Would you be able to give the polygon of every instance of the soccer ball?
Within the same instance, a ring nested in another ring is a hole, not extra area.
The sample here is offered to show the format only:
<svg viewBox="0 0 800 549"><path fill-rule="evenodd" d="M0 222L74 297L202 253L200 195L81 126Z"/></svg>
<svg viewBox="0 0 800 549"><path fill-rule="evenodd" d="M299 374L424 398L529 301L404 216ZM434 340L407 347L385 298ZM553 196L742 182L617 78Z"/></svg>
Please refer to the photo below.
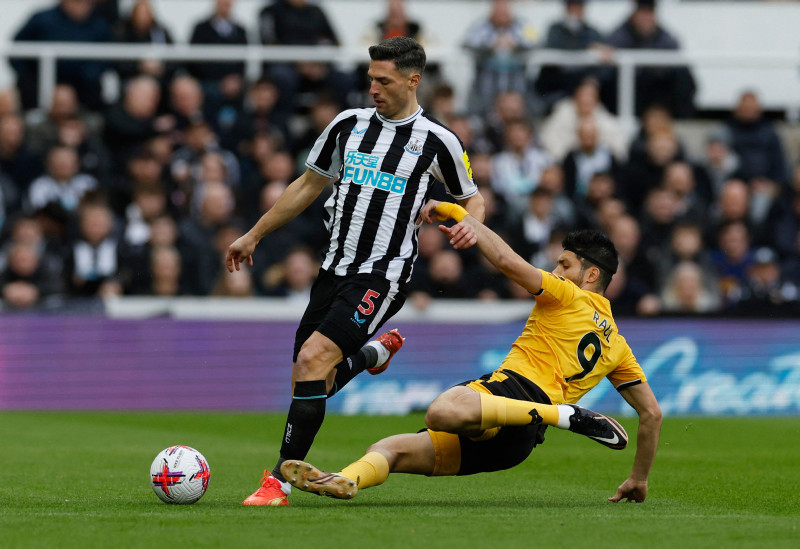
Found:
<svg viewBox="0 0 800 549"><path fill-rule="evenodd" d="M151 485L155 493L162 501L172 504L192 504L199 500L207 489L210 477L210 469L207 461L200 452L190 447L182 445L175 445L167 448L157 455L150 468Z"/></svg>

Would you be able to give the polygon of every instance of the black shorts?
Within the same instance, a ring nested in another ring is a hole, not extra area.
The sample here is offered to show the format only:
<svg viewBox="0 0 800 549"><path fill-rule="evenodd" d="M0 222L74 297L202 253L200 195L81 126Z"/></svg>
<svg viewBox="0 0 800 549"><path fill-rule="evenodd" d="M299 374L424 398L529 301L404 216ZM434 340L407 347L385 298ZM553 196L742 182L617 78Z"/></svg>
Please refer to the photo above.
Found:
<svg viewBox="0 0 800 549"><path fill-rule="evenodd" d="M296 333L293 359L295 363L301 347L315 330L333 341L341 350L344 358L354 355L380 328L384 323L401 309L407 297L407 285L393 282L379 276L368 274L360 274L349 276L338 276L321 269L311 291L310 300Z"/></svg>
<svg viewBox="0 0 800 549"><path fill-rule="evenodd" d="M503 426L495 437L484 441L476 441L464 436L459 436L461 451L461 465L457 475L464 475L508 469L522 463L530 454L535 446L544 442L544 435L547 425ZM526 378L512 371L502 370L508 377L502 381L488 381L492 374L486 374L478 380L465 382L458 385L479 384L492 394L514 399L547 404L551 404L549 397L536 385Z"/></svg>

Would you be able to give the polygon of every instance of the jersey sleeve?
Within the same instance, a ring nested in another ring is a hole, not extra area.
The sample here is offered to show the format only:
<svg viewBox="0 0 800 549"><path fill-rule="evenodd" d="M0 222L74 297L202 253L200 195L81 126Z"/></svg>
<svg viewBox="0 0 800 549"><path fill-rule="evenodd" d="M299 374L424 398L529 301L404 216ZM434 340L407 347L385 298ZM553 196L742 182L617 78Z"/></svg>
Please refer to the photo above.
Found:
<svg viewBox="0 0 800 549"><path fill-rule="evenodd" d="M458 200L466 199L478 193L478 189L472 178L472 174L468 154L457 137L449 131L446 130L437 135L441 143L434 162L431 168L432 173L436 179L443 182L449 195Z"/></svg>
<svg viewBox="0 0 800 549"><path fill-rule="evenodd" d="M577 287L571 282L562 277L540 269L542 276L542 288L538 294L534 294L538 304L566 306L575 299L577 291Z"/></svg>
<svg viewBox="0 0 800 549"><path fill-rule="evenodd" d="M647 380L643 370L636 359L632 351L622 336L618 335L619 341L616 345L624 345L625 351L619 365L606 376L615 388L618 391L634 385L646 382Z"/></svg>
<svg viewBox="0 0 800 549"><path fill-rule="evenodd" d="M346 110L338 115L326 128L317 139L306 160L306 167L322 175L332 178L337 175L342 165L342 153L340 149L340 135L349 133L355 126L357 119L354 110Z"/></svg>

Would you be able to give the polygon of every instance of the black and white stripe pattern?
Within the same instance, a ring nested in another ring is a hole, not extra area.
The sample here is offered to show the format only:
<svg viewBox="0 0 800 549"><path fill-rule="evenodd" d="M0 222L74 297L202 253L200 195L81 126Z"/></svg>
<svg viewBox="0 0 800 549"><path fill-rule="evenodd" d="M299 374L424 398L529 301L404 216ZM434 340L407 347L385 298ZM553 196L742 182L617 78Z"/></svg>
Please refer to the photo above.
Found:
<svg viewBox="0 0 800 549"><path fill-rule="evenodd" d="M410 279L413 263L417 255L417 219L420 210L427 200L435 180L443 182L448 193L459 201L478 193L468 168L468 161L460 141L451 131L419 109L414 115L402 120L387 120L371 109L348 109L338 115L317 140L306 162L308 168L336 180L334 192L325 204L330 243L321 268L342 276L364 273L380 275L391 281L403 283Z"/></svg>

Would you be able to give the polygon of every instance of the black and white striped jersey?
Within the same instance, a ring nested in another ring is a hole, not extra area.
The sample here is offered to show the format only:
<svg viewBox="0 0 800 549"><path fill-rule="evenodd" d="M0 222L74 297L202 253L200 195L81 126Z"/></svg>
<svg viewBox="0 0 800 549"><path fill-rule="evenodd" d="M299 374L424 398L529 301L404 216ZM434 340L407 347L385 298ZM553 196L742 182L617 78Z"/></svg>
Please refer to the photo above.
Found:
<svg viewBox="0 0 800 549"><path fill-rule="evenodd" d="M400 120L388 120L377 113L375 108L348 109L338 115L318 138L306 162L308 168L328 177L336 179L333 193L326 203L326 225L330 234L330 242L321 268L342 276L364 273L380 275L394 282L405 282L410 279L413 263L417 255L417 219L422 206L428 201L435 180L443 182L448 193L456 199L465 199L477 193L466 152L454 133L419 109L410 117Z"/></svg>

